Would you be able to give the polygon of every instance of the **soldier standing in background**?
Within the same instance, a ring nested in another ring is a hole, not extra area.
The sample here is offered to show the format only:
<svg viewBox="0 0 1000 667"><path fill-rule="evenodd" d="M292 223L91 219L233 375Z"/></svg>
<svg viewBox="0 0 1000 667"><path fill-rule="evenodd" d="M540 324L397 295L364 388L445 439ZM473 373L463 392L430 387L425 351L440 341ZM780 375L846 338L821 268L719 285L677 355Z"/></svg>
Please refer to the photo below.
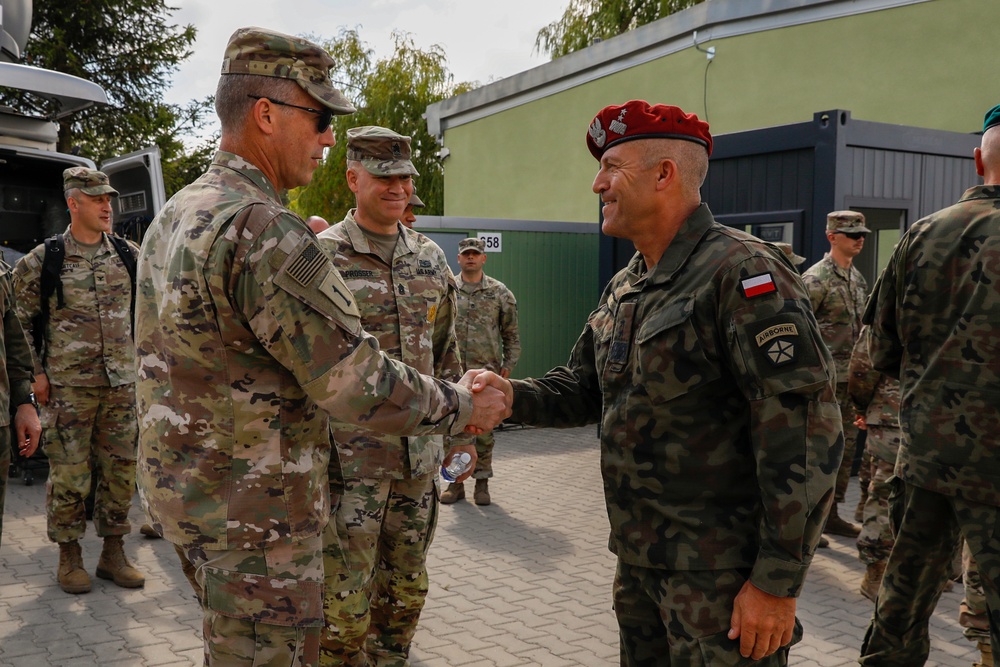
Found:
<svg viewBox="0 0 1000 667"><path fill-rule="evenodd" d="M603 233L631 240L639 252L609 283L563 368L552 369L543 378L512 381L514 421L542 426L569 427L600 423L602 473L611 530L609 547L619 557L612 598L620 629L621 665L750 665L786 666L789 646L802 636L794 611L831 501L843 443L834 393L832 359L820 336L805 289L790 262L768 243L717 223L700 197L712 144L708 124L678 108L635 100L601 110L590 125L586 145L601 164L592 188L603 200Z"/></svg>
<svg viewBox="0 0 1000 667"><path fill-rule="evenodd" d="M330 517L329 483L330 419L396 434L461 433L468 425L473 433L490 428L510 412L503 395L491 386L472 396L470 388L436 380L382 354L377 340L363 331L356 301L306 223L280 203L282 191L309 183L326 147L334 146L331 116L355 111L329 78L333 60L325 50L307 40L257 28L240 28L227 45L215 101L222 128L220 148L207 172L172 198L148 228L139 265L135 341L138 348L139 492L157 529L192 567L202 603L206 664L312 667L318 663L323 616L323 566L321 534Z"/></svg>
<svg viewBox="0 0 1000 667"><path fill-rule="evenodd" d="M995 531L1000 519L1000 375L998 364L1000 308L1000 134L1000 104L985 114L981 146L973 151L976 167L985 184L969 188L957 203L914 223L900 240L874 289L863 318L869 329L869 353L875 369L900 380L902 440L896 462L892 513L896 535L859 660L862 665L913 667L925 664L929 651L928 621L952 573L952 562L961 535L978 566L986 600L991 646L1000 641L1000 544Z"/></svg>
<svg viewBox="0 0 1000 667"><path fill-rule="evenodd" d="M458 260L461 270L456 277L458 285L458 313L456 329L460 344L461 359L465 369L486 369L497 373L504 378L509 378L520 356L517 304L514 295L503 283L485 274L483 268L487 259L484 242L476 237L460 240ZM489 505L491 501L487 481L493 476L492 457L495 441L493 433L487 432L476 437L476 450L478 457L473 475L476 480L474 500L477 505ZM441 503L450 504L465 497L464 483L457 479L441 494Z"/></svg>
<svg viewBox="0 0 1000 667"><path fill-rule="evenodd" d="M854 345L858 338L861 326L861 317L868 289L865 279L853 264L853 260L863 248L866 235L870 232L861 213L847 210L830 212L827 216L827 238L830 244L830 252L803 274L803 281L808 291L813 310L824 340L834 359L837 385L837 400L840 406L845 443L843 460L837 477L836 494L824 531L829 534L850 537L859 536L860 527L841 517L837 506L845 500L855 453L858 429L855 425L856 414L848 396L849 363ZM867 472L860 477L862 504L868 492Z"/></svg>
<svg viewBox="0 0 1000 667"><path fill-rule="evenodd" d="M323 552L327 570L324 599L325 627L321 642L321 664L355 666L405 664L428 589L427 552L434 533L438 511L435 477L443 459L442 436L397 437L364 428L335 425L332 434L336 451L330 462L331 495L340 496L340 504L327 526ZM412 199L412 177L418 175L410 159L410 138L382 127L354 127L347 132L347 184L356 195L356 205L343 220L319 235L322 247L329 252L357 301L363 328L377 338L382 351L426 374L456 382L463 374L455 336L456 286L444 252L430 239L399 224ZM449 456L463 450L475 457L474 436L464 434L448 440Z"/></svg>
<svg viewBox="0 0 1000 667"><path fill-rule="evenodd" d="M46 507L49 540L59 544L58 582L65 592L77 594L91 591L91 580L84 567L79 541L86 529L85 500L91 489L92 474L98 476L93 517L98 536L105 540L95 574L127 589L144 586L144 576L130 564L123 551L123 537L132 530L128 516L135 490L136 453L135 380L135 350L132 333L132 279L124 262L109 238L112 222L111 198L118 195L105 174L82 166L64 170L64 191L70 214L70 226L61 236L64 252L57 290L48 300L48 319L41 334L43 341L31 341L42 353L35 361L34 393L43 411L45 451L51 465L47 484ZM23 327L32 339L31 322L42 310L40 284L46 248L42 243L18 261L13 274L18 313ZM138 247L128 240L129 251L137 255Z"/></svg>
<svg viewBox="0 0 1000 667"><path fill-rule="evenodd" d="M413 225L416 221L416 209L421 209L425 207L424 203L417 195L415 189L411 196L400 220L401 223L406 227L412 229Z"/></svg>
<svg viewBox="0 0 1000 667"><path fill-rule="evenodd" d="M870 600L875 601L889 555L894 542L889 517L889 499L892 488L891 481L901 437L898 417L900 401L898 380L873 370L868 352L867 327L863 327L850 359L848 390L849 398L858 415L856 426L867 433L865 444L870 460L870 481L863 513L863 523L857 543L860 561L866 565L866 571L859 591Z"/></svg>
<svg viewBox="0 0 1000 667"><path fill-rule="evenodd" d="M0 312L2 316L2 326L0 330L0 538L2 538L3 515L8 477L12 456L12 447L16 447L23 460L31 457L38 447L41 430L35 398L31 388L34 366L30 345L16 312L10 266L0 258ZM13 415L13 428L11 428L11 415Z"/></svg>

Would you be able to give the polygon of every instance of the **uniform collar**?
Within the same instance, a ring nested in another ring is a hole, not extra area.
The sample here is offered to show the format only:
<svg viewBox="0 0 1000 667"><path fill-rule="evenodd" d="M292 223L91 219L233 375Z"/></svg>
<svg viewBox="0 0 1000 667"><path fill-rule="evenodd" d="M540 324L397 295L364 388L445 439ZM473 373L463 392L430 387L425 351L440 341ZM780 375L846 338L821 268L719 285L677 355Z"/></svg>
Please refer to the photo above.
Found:
<svg viewBox="0 0 1000 667"><path fill-rule="evenodd" d="M275 187L260 169L244 158L238 155L224 151L217 151L213 158L212 165L234 171L252 183L270 199L277 203L282 203Z"/></svg>
<svg viewBox="0 0 1000 667"><path fill-rule="evenodd" d="M356 252L367 254L374 254L367 237L355 218L356 208L351 208L342 221L347 238ZM416 233L406 228L397 221L397 229L399 233L397 240L396 247L392 259L416 252ZM405 251L399 252L400 244Z"/></svg>
<svg viewBox="0 0 1000 667"><path fill-rule="evenodd" d="M683 267L702 239L714 223L714 219L707 205L702 203L683 223L655 267L647 273L641 253L637 253L628 266L630 282L634 284L644 278L647 283L656 285L669 283Z"/></svg>

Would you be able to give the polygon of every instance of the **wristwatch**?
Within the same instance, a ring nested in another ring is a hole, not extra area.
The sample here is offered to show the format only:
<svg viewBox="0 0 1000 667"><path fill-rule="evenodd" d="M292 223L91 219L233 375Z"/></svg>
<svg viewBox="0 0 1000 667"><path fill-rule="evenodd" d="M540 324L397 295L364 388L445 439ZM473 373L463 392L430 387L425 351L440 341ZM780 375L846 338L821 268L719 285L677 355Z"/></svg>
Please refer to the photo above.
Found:
<svg viewBox="0 0 1000 667"><path fill-rule="evenodd" d="M32 391L28 396L26 400L22 401L18 406L26 404L30 404L38 410L39 406L35 395Z"/></svg>

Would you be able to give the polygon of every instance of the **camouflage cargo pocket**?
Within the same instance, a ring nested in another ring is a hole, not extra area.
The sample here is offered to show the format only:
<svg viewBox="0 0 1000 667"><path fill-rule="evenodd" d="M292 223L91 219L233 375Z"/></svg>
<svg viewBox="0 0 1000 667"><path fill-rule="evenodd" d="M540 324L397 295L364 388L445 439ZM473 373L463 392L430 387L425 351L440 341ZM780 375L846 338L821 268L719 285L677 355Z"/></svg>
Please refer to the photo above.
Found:
<svg viewBox="0 0 1000 667"><path fill-rule="evenodd" d="M230 571L204 566L204 576L205 606L222 615L250 622L292 627L315 627L323 625L323 584L319 581L301 581L295 579Z"/></svg>

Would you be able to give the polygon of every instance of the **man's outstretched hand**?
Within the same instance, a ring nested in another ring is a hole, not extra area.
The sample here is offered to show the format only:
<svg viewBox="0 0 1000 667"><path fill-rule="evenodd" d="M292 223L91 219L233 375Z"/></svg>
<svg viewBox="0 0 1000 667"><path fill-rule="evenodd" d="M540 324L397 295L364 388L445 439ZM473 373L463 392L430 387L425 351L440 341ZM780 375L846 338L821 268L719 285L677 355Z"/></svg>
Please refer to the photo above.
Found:
<svg viewBox="0 0 1000 667"><path fill-rule="evenodd" d="M470 369L458 383L472 391L473 403L473 412L472 417L465 431L472 434L477 435L490 431L511 415L511 408L513 400L513 390L510 382L495 373L482 369Z"/></svg>

